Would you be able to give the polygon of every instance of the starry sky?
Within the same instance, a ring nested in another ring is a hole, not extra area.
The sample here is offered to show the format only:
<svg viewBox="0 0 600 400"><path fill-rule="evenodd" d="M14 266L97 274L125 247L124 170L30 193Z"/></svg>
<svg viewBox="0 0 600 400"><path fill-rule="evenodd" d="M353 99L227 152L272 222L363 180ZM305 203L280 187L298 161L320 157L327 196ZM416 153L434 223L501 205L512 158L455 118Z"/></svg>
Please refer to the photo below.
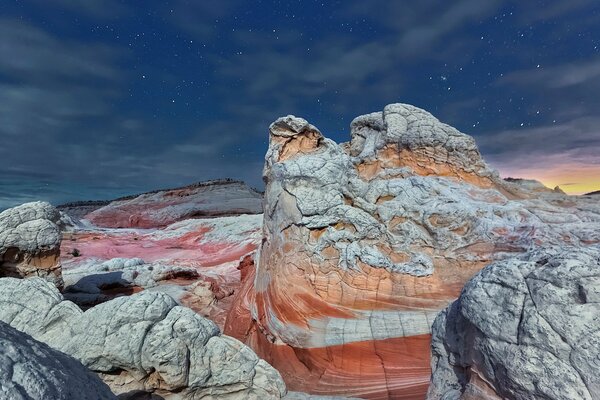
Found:
<svg viewBox="0 0 600 400"><path fill-rule="evenodd" d="M505 176L535 178L552 187L558 185L570 194L600 190L600 4L599 0L541 1L455 0L385 1L381 0L311 1L173 0L169 1L69 0L1 0L0 13L0 209L40 198L57 204L72 200L103 199L159 188L177 186L213 178L235 177L261 189L261 174L269 124L279 116L291 114L304 117L338 143L349 139L349 124L355 116L379 110L391 102L411 102L475 138L485 158Z"/></svg>

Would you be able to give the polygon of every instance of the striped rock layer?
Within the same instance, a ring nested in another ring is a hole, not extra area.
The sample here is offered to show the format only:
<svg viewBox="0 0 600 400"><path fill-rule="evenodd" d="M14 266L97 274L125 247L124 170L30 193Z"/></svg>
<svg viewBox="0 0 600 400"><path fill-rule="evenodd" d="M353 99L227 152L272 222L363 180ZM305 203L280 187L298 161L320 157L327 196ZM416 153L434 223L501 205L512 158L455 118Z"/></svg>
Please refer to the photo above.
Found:
<svg viewBox="0 0 600 400"><path fill-rule="evenodd" d="M332 394L378 399L412 399L425 397L430 375L430 328L437 313L458 296L465 282L488 263L525 252L544 243L582 246L600 242L600 206L589 198L572 198L531 181L503 181L483 160L472 138L441 122L424 110L405 104L391 104L382 111L355 118L351 126L351 141L338 145L305 120L291 115L277 120L270 126L270 142L265 164L264 237L254 267L248 267L242 289L237 292L225 326L225 333L242 340L280 371L290 390L326 395Z"/></svg>

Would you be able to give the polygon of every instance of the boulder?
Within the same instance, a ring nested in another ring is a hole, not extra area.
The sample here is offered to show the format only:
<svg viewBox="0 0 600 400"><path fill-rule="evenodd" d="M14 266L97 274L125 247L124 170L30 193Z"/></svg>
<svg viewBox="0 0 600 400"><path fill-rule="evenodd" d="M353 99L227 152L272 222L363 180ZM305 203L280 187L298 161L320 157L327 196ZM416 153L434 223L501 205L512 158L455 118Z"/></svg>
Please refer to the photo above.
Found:
<svg viewBox="0 0 600 400"><path fill-rule="evenodd" d="M127 297L120 297L82 312L75 304L65 300L55 287L40 279L21 280L3 277L0 281L0 320L56 349L72 356L101 377L118 394L140 391L149 392L165 397L178 396L185 398L217 397L227 399L278 399L285 395L285 386L278 372L258 357L252 350L235 339L221 334L216 324L179 305L165 293L147 291Z"/></svg>
<svg viewBox="0 0 600 400"><path fill-rule="evenodd" d="M117 398L101 380L78 361L73 358L46 345L15 329L3 322L0 322L0 385L0 398L15 400L45 399L62 400L116 400Z"/></svg>
<svg viewBox="0 0 600 400"><path fill-rule="evenodd" d="M600 378L598 374L598 361L600 357L600 248L561 248L539 249L527 255L494 263L488 266L467 283L459 298L437 317L433 326L432 349L432 378L427 398L432 400L503 399L541 399L556 400L579 399L585 400L600 399Z"/></svg>
<svg viewBox="0 0 600 400"><path fill-rule="evenodd" d="M22 278L35 277L41 277L51 282L60 288L63 284L61 275L60 252L61 235L59 225L61 218L59 211L47 202L31 202L0 212L0 277L6 276Z"/></svg>

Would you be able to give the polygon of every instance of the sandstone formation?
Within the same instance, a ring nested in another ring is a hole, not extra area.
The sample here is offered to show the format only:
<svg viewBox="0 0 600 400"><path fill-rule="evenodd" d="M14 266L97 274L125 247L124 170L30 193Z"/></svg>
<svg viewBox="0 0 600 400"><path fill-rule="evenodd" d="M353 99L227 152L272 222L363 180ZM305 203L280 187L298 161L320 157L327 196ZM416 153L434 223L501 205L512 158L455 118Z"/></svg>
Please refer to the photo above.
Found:
<svg viewBox="0 0 600 400"><path fill-rule="evenodd" d="M473 139L436 119L425 111L406 104L391 104L382 111L355 118L351 126L351 142L339 145L328 139L305 120L291 116L278 119L270 126L270 142L265 164L264 237L254 269L250 269L243 287L237 292L224 332L243 340L280 371L290 389L318 394L335 394L380 399L412 399L424 397L429 381L430 327L437 313L455 299L468 279L488 263L524 253L543 244L582 246L597 245L600 241L600 205L591 198L574 199L530 181L504 182L482 159Z"/></svg>
<svg viewBox="0 0 600 400"><path fill-rule="evenodd" d="M59 259L61 238L59 225L61 216L57 209L45 202L32 202L0 212L0 277L7 276L24 278L35 276L41 277L53 283L58 287L62 287L61 267Z"/></svg>
<svg viewBox="0 0 600 400"><path fill-rule="evenodd" d="M116 396L111 392L107 385L75 359L31 338L30 336L19 331L0 321L0 399L22 400L39 399L68 400L116 400Z"/></svg>
<svg viewBox="0 0 600 400"><path fill-rule="evenodd" d="M83 307L88 307L119 296L132 294L145 289L165 292L182 304L211 319L222 328L232 300L232 294L239 288L241 271L237 270L240 260L256 250L261 240L262 215L240 215L236 216L183 220L162 228L151 229L111 228L99 228L86 223L71 228L63 234L61 249L61 260L65 285L65 297Z"/></svg>
<svg viewBox="0 0 600 400"><path fill-rule="evenodd" d="M264 361L258 358L252 350L233 338L221 335L216 325L187 308L178 306L172 298L163 293L145 291L129 297L121 297L82 312L76 305L64 299L54 286L43 280L3 278L0 282L0 320L44 343L77 359L87 367L101 376L117 394L140 390L169 398L280 399L285 393L286 389L277 371Z"/></svg>
<svg viewBox="0 0 600 400"><path fill-rule="evenodd" d="M100 227L115 228L152 228L163 227L181 220L204 217L227 216L243 214L258 214L262 212L262 194L250 188L242 182L230 180L215 180L175 189L163 190L118 199L92 211L83 218ZM64 205L65 209L75 215L80 215L77 205ZM89 203L82 203L81 208L89 209Z"/></svg>
<svg viewBox="0 0 600 400"><path fill-rule="evenodd" d="M600 353L600 247L590 248L570 248L537 250L528 255L494 263L484 269L467 283L459 299L453 303L436 318L433 328L432 349L432 379L427 399L491 399L577 399L588 400L600 398L600 379L598 372Z"/></svg>
<svg viewBox="0 0 600 400"><path fill-rule="evenodd" d="M131 294L142 289L155 288L162 282L173 280L197 281L201 276L195 268L172 265L166 265L159 263L147 263L139 258L114 258L103 262L99 262L95 260L89 260L80 264L75 268L64 270L63 276L65 284L64 294L66 298L81 306L92 306L110 300L120 294Z"/></svg>

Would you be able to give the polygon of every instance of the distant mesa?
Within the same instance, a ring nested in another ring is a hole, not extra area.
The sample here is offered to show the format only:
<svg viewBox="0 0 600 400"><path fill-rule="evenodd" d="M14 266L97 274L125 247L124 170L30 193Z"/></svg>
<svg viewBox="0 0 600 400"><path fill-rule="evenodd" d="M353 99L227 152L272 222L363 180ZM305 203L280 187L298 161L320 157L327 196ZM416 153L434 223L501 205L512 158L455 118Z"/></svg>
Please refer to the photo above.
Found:
<svg viewBox="0 0 600 400"><path fill-rule="evenodd" d="M596 191L595 191L585 194L587 196L591 196L600 195L600 190Z"/></svg>
<svg viewBox="0 0 600 400"><path fill-rule="evenodd" d="M57 207L62 211L77 218L85 218L96 226L110 228L152 228L163 227L178 221L186 219L247 214L260 214L262 210L262 194L256 190L249 187L244 182L228 179L202 182L178 188L153 191L137 195L127 196L111 201L99 201L68 203Z"/></svg>

